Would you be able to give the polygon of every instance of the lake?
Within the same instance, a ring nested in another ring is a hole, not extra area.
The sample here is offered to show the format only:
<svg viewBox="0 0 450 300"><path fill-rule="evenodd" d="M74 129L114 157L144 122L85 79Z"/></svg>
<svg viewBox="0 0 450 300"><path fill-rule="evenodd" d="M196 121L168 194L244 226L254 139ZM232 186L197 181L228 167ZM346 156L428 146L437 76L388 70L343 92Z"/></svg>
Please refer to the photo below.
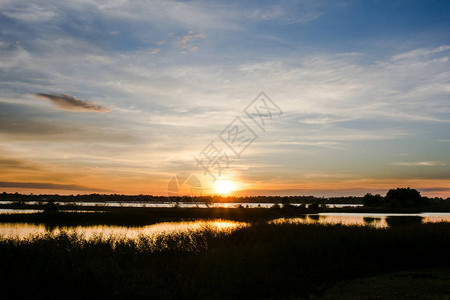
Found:
<svg viewBox="0 0 450 300"><path fill-rule="evenodd" d="M213 230L218 231L231 231L243 226L247 226L249 223L217 219L215 220L204 220L173 222L163 222L155 224L135 227L110 225L80 226L69 227L65 226L50 227L43 224L19 223L0 223L0 236L11 238L17 238L21 239L36 235L51 233L68 232L74 232L78 234L83 234L86 239L99 236L104 238L115 237L119 237L135 239L142 235L147 236L153 236L161 234L173 234L178 232L199 230L207 226ZM299 218L285 218L268 221L275 223L293 222L307 224L330 224L359 225L381 227L386 227L390 225L397 224L393 221L403 221L440 222L445 221L450 223L450 213L431 213L409 214L345 213L321 213L319 214L309 215Z"/></svg>
<svg viewBox="0 0 450 300"><path fill-rule="evenodd" d="M150 225L135 227L127 226L105 225L79 226L75 226L71 227L65 226L50 227L42 224L18 223L0 223L0 236L23 239L34 235L38 235L50 233L56 234L63 231L66 232L81 234L87 239L100 236L104 238L115 237L135 239L142 235L147 236L151 236L163 234L173 234L178 232L199 230L207 226L216 231L227 231L232 230L241 226L245 226L248 224L241 222L237 222L225 220L199 220L195 221L171 222L163 222Z"/></svg>
<svg viewBox="0 0 450 300"><path fill-rule="evenodd" d="M133 207L140 208L138 207L151 208L168 208L173 207L177 204L174 202L134 202L130 201L118 202L107 202L89 201L84 202L55 202L63 206L66 205L71 205L89 207ZM178 206L182 208L193 208L197 207L201 208L212 207L218 207L230 208L242 206L244 207L255 208L261 207L262 208L269 208L275 204L273 203L267 203L263 202L259 203L224 202L217 202L209 204L208 205L203 202L179 202ZM364 206L361 204L329 204L328 207L336 208L343 207L359 207ZM41 202L35 201L26 201L25 203L28 205L37 205ZM2 201L0 204L11 204L18 203L12 201ZM290 205L296 206L300 206L300 203L293 203ZM40 203L46 203L45 201ZM0 208L0 214L2 211Z"/></svg>
<svg viewBox="0 0 450 300"><path fill-rule="evenodd" d="M284 218L271 221L276 223L291 222L309 224L313 223L326 224L359 225L381 227L385 227L389 226L389 221L396 220L420 220L424 223L437 222L450 222L450 213L428 213L406 214L384 213L318 213L320 214L309 215L305 215L305 217L299 218Z"/></svg>

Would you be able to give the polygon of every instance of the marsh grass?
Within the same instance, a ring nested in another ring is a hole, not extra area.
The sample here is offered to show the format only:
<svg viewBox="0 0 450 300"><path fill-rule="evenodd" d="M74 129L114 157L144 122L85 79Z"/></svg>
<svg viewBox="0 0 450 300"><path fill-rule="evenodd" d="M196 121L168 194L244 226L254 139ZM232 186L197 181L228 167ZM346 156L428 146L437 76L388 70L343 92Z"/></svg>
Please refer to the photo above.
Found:
<svg viewBox="0 0 450 300"><path fill-rule="evenodd" d="M88 239L79 234L64 232L34 236L24 239L4 238L0 240L0 285L3 290L13 291L19 296L59 297L63 295L94 298L201 299L250 299L317 296L340 281L394 271L436 266L449 267L450 223L418 224L388 228L356 226L284 223L278 224L258 223L247 227L222 231L206 226L201 229L154 236L141 236L137 239L128 239L118 236L95 236Z"/></svg>

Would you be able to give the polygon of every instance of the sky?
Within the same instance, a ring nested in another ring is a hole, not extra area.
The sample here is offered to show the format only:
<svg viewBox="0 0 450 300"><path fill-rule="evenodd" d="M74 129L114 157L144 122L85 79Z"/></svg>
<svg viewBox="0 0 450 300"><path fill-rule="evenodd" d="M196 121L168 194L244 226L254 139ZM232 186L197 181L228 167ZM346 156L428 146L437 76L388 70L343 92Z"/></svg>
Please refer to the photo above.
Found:
<svg viewBox="0 0 450 300"><path fill-rule="evenodd" d="M192 180L183 185L183 178L197 178L195 185L204 195L234 189L234 195L305 195L326 196L363 195L368 192L385 194L389 188L412 187L427 196L450 197L450 1L379 1L171 1L91 0L69 1L0 0L0 191L42 194L47 193L71 194L102 193L166 195L174 177L181 187L191 190Z"/></svg>

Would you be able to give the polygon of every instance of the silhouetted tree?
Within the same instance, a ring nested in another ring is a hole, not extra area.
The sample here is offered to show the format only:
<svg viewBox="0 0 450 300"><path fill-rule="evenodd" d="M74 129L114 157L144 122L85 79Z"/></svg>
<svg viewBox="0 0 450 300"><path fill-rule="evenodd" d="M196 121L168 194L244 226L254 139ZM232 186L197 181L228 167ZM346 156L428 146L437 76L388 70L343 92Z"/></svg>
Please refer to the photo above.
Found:
<svg viewBox="0 0 450 300"><path fill-rule="evenodd" d="M277 203L274 204L269 208L277 210L281 208L279 204Z"/></svg>
<svg viewBox="0 0 450 300"><path fill-rule="evenodd" d="M420 192L414 189L412 189L408 188L404 188L390 189L387 193L385 199L387 205L391 207L401 207L405 208L414 207L418 207L423 206L427 204L427 199L422 197L420 194Z"/></svg>
<svg viewBox="0 0 450 300"><path fill-rule="evenodd" d="M54 213L58 212L59 206L55 201L54 199L50 199L44 206L44 212L49 213Z"/></svg>
<svg viewBox="0 0 450 300"><path fill-rule="evenodd" d="M365 207L377 207L382 205L383 199L381 195L380 194L372 195L371 193L367 193L363 198L363 203Z"/></svg>
<svg viewBox="0 0 450 300"><path fill-rule="evenodd" d="M320 206L319 208L319 202L315 202L311 204L308 206L308 209L315 210L319 210Z"/></svg>
<svg viewBox="0 0 450 300"><path fill-rule="evenodd" d="M282 208L287 209L293 208L292 207L292 205L290 203L290 198L288 197L283 197L282 200Z"/></svg>

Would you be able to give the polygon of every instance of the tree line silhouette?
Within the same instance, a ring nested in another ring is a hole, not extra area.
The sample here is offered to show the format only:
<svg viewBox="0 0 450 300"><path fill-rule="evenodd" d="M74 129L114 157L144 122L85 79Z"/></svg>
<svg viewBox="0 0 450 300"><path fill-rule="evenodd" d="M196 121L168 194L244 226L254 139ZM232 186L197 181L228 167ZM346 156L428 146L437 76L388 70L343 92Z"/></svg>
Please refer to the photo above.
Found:
<svg viewBox="0 0 450 300"><path fill-rule="evenodd" d="M5 201L10 201L18 205L24 205L31 201L44 204L49 202L64 203L87 202L120 202L165 203L169 202L176 203L180 202L209 203L272 203L287 206L290 204L305 204L319 207L329 204L362 204L366 207L371 208L412 208L430 206L446 206L450 205L450 197L446 199L439 197L432 198L421 196L419 190L409 188L402 188L390 189L384 197L379 194L366 193L363 197L352 196L340 197L291 196L223 196L213 195L192 197L186 196L173 197L150 195L98 194L97 193L89 194L68 195L48 194L32 194L8 193L6 192L0 193L0 202Z"/></svg>
<svg viewBox="0 0 450 300"><path fill-rule="evenodd" d="M450 198L445 199L437 197L433 198L423 197L418 190L409 188L398 188L389 190L384 197L379 194L374 194L368 193L362 198L364 206L374 208L380 207L385 208L414 208L427 206L431 205L448 204L450 200Z"/></svg>

